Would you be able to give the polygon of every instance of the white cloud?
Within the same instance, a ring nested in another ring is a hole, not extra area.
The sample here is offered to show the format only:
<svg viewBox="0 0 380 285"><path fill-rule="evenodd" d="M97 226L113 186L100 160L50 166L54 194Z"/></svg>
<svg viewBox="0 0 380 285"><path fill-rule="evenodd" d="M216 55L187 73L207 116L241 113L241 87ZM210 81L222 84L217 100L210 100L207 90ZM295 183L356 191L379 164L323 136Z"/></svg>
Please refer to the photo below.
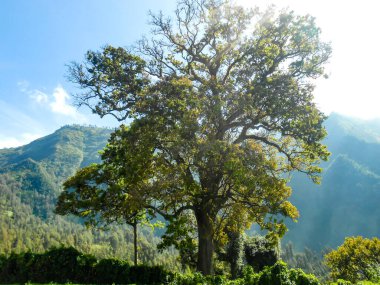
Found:
<svg viewBox="0 0 380 285"><path fill-rule="evenodd" d="M31 92L30 97L31 98L35 101L40 104L44 104L49 102L49 99L47 94L43 92L38 90L33 90L35 91Z"/></svg>
<svg viewBox="0 0 380 285"><path fill-rule="evenodd" d="M57 114L58 114L70 117L74 119L76 123L84 123L88 122L88 121L85 115L81 114L76 108L69 104L70 98L69 94L66 92L62 86L58 85L54 90L53 94L54 100L49 105L51 109L51 111Z"/></svg>
<svg viewBox="0 0 380 285"><path fill-rule="evenodd" d="M57 86L54 90L53 94L54 100L50 105L52 111L56 113L74 117L76 116L77 111L73 106L69 105L67 101L71 98L70 97L67 93L61 86Z"/></svg>
<svg viewBox="0 0 380 285"><path fill-rule="evenodd" d="M87 115L82 114L74 107L70 105L70 96L62 86L58 85L52 92L48 92L30 88L29 82L25 81L21 81L17 83L20 91L24 94L26 104L13 104L0 99L0 148L6 148L24 145L44 135L51 133L63 125L72 124L84 124L89 122Z"/></svg>
<svg viewBox="0 0 380 285"><path fill-rule="evenodd" d="M87 123L88 121L85 115L81 114L77 109L70 104L70 96L63 87L59 85L54 89L52 94L50 95L47 93L37 89L33 90L29 89L29 81L21 81L17 83L21 92L26 94L36 103L41 106L45 106L53 113L67 118L63 120L66 123Z"/></svg>
<svg viewBox="0 0 380 285"><path fill-rule="evenodd" d="M31 90L29 88L30 85L28 81L24 80L17 82L18 88L19 86L20 91L28 95L34 101L40 104L43 104L48 102L48 95L45 93L37 89Z"/></svg>

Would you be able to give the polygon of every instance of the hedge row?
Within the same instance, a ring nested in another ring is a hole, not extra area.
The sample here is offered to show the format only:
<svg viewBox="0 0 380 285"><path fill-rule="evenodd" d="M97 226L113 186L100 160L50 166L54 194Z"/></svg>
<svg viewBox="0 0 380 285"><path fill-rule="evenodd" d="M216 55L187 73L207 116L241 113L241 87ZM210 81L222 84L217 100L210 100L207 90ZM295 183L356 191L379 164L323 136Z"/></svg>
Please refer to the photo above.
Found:
<svg viewBox="0 0 380 285"><path fill-rule="evenodd" d="M3 256L0 259L0 283L24 283L28 282L39 283L48 283L52 282L63 283L70 282L74 283L109 284L115 283L122 284L128 284L132 283L141 284L161 284L166 283L172 279L173 274L167 271L163 267L157 266L148 266L142 265L134 266L130 266L127 262L115 259L105 259L98 261L94 256L82 254L73 247L67 248L54 248L43 254L25 253L11 255L7 258Z"/></svg>
<svg viewBox="0 0 380 285"><path fill-rule="evenodd" d="M31 282L34 283L49 283L53 282L60 283L110 284L114 283L119 284L159 284L182 285L295 285L320 285L319 281L312 275L305 274L302 270L296 269L288 269L286 264L282 262L277 262L274 266L266 267L260 273L255 273L251 267L247 267L243 270L243 274L242 278L234 280L229 280L224 276L204 276L198 273L184 274L172 273L159 266L147 266L143 265L135 266L130 266L127 262L115 259L105 259L98 261L93 256L82 254L72 247L68 248L55 248L43 254L24 253L18 254L13 254L7 258L3 256L0 259L0 283L6 284Z"/></svg>
<svg viewBox="0 0 380 285"><path fill-rule="evenodd" d="M184 275L178 274L175 275L170 285L243 285L320 285L320 283L314 275L307 274L299 269L289 269L285 263L279 260L276 264L270 267L265 267L260 273L255 273L251 267L246 267L243 271L243 277L235 280L229 280L224 276L203 276L197 273Z"/></svg>

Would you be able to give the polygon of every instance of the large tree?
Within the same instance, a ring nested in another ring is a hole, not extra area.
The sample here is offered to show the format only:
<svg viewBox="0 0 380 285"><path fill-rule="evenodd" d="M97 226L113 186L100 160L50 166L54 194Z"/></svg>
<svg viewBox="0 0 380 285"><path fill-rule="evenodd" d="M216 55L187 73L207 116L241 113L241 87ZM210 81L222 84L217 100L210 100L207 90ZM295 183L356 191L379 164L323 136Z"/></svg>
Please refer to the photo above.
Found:
<svg viewBox="0 0 380 285"><path fill-rule="evenodd" d="M77 105L86 105L101 116L111 114L121 121L129 119L130 126L122 126L112 136L102 156L103 163L112 166L114 173L124 181L126 194L146 208L154 211L173 221L185 213L193 215L197 224L198 247L197 268L205 274L212 274L215 245L224 225L233 225L229 230L240 231L254 222L276 234L284 234L284 227L278 215L297 218L297 210L287 200L292 191L287 185L287 174L293 171L303 172L316 182L320 173L319 162L327 159L328 153L321 140L327 135L322 125L325 118L313 101L314 80L324 74L323 66L331 52L329 45L320 41L320 32L311 16L297 16L292 12L284 12L248 10L225 1L201 0L181 0L173 18L166 18L161 14L151 16L153 26L152 39L143 39L133 51L108 46L99 52L88 51L84 63L75 63L70 66L70 77L84 92L76 95Z"/></svg>

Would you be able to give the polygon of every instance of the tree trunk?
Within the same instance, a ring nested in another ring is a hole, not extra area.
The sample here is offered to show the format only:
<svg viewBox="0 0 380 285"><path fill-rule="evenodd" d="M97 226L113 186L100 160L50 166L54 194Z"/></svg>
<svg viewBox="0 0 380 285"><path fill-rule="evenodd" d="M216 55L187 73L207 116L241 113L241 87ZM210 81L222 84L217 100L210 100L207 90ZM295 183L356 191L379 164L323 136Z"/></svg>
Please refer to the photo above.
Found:
<svg viewBox="0 0 380 285"><path fill-rule="evenodd" d="M198 230L198 251L197 270L201 272L202 274L207 275L213 275L213 262L214 246L213 242L214 226L214 221L207 212L199 211L195 213L197 222Z"/></svg>
<svg viewBox="0 0 380 285"><path fill-rule="evenodd" d="M132 226L133 226L134 240L134 265L137 266L138 258L137 241L137 222L135 221Z"/></svg>

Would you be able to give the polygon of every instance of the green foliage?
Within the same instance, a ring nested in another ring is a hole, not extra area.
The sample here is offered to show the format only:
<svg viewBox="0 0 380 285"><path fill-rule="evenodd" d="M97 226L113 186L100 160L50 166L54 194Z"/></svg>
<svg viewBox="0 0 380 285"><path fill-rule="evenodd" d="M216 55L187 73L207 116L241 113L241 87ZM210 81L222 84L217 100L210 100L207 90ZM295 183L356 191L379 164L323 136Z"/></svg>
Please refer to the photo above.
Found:
<svg viewBox="0 0 380 285"><path fill-rule="evenodd" d="M94 269L94 280L101 284L107 284L116 283L120 284L128 280L130 266L127 262L116 259L101 259L96 265Z"/></svg>
<svg viewBox="0 0 380 285"><path fill-rule="evenodd" d="M62 283L69 282L88 282L87 278L91 275L92 268L96 261L94 257L82 254L73 248L55 248L43 254L24 253L18 254L11 254L2 264L0 271L0 282L13 282L15 283L31 281L41 283L47 283L51 281Z"/></svg>
<svg viewBox="0 0 380 285"><path fill-rule="evenodd" d="M219 276L221 275L213 276L204 276L200 273L192 273L188 274L175 274L172 282L169 283L169 285L196 285L200 284L213 285L217 285L236 284L234 283L230 283L225 276Z"/></svg>
<svg viewBox="0 0 380 285"><path fill-rule="evenodd" d="M229 234L229 241L227 245L226 258L226 259L230 264L230 268L231 276L233 279L237 278L240 274L243 266L244 256L244 250L245 242L244 238L242 234L238 232L232 232L230 233Z"/></svg>
<svg viewBox="0 0 380 285"><path fill-rule="evenodd" d="M166 270L161 266L154 266L140 265L136 265L138 266L133 266L130 268L129 275L129 279L128 279L130 283L145 284L162 284L167 281L171 279L172 273Z"/></svg>
<svg viewBox="0 0 380 285"><path fill-rule="evenodd" d="M192 269L196 268L196 261L197 243L196 243L194 226L192 226L188 217L181 215L175 219L171 219L170 223L167 225L165 233L161 236L161 241L156 248L161 251L166 248L173 246L179 251L179 257L182 269L186 269L188 267Z"/></svg>
<svg viewBox="0 0 380 285"><path fill-rule="evenodd" d="M350 281L354 283L361 280L380 281L380 241L378 238L368 239L359 236L357 237L350 237L346 238L343 244L336 250L334 250L325 255L326 263L330 268L332 278L337 279L342 279Z"/></svg>
<svg viewBox="0 0 380 285"><path fill-rule="evenodd" d="M247 239L244 245L244 251L245 259L248 265L252 266L256 272L261 271L266 266L271 266L275 264L279 260L279 256L278 249L273 243L266 238L262 236L254 236L248 239Z"/></svg>
<svg viewBox="0 0 380 285"><path fill-rule="evenodd" d="M337 283L331 283L331 285L333 284L342 285L349 285L353 284L349 281L341 279L337 279L336 282Z"/></svg>
<svg viewBox="0 0 380 285"><path fill-rule="evenodd" d="M314 275L305 274L301 269L288 269L285 263L279 261L272 266L265 267L264 270L258 273L254 272L253 268L249 266L244 267L243 272L243 277L235 280L229 280L224 276L204 276L198 273L192 274L176 274L173 281L168 284L175 285L196 285L200 284L211 285L284 285L320 285L318 280Z"/></svg>
<svg viewBox="0 0 380 285"><path fill-rule="evenodd" d="M127 262L114 259L105 259L98 261L92 256L82 254L73 248L61 248L52 249L43 254L24 253L11 255L7 258L2 257L0 265L0 283L24 283L28 282L43 283L55 282L60 283L72 282L90 284L109 284L113 283L126 284L162 284L172 279L173 274L166 270L160 266L150 266L144 265L134 266L130 266Z"/></svg>
<svg viewBox="0 0 380 285"><path fill-rule="evenodd" d="M225 249L225 252L218 252L218 259L229 263L230 267L230 273L233 279L241 276L243 267L244 265L248 265L257 272L261 271L266 266L273 266L279 259L279 247L277 243L270 240L269 237L256 235L251 237L241 233L229 232L228 235L228 242Z"/></svg>
<svg viewBox="0 0 380 285"><path fill-rule="evenodd" d="M218 275L214 276L205 276L199 273L173 273L160 266L150 266L144 265L130 266L127 262L115 259L105 259L98 261L92 256L82 254L73 248L64 248L55 248L43 254L24 253L18 254L13 254L7 258L3 257L0 260L0 283L50 283L55 282L60 283L71 282L91 284L109 284L113 283L122 284L159 284L182 285L200 285L198 284L212 285L319 285L318 280L314 276L306 274L301 270L297 269L288 269L285 263L279 262L272 266L265 267L263 271L256 273L251 266L246 266L243 270L243 275L240 279L230 280L225 276Z"/></svg>
<svg viewBox="0 0 380 285"><path fill-rule="evenodd" d="M266 267L261 273L260 271L260 276L257 281L257 284L264 285L294 285L292 284L301 285L318 285L320 284L318 280L315 276L306 274L302 270L296 269L288 269L285 263L278 261L275 265L271 267Z"/></svg>

